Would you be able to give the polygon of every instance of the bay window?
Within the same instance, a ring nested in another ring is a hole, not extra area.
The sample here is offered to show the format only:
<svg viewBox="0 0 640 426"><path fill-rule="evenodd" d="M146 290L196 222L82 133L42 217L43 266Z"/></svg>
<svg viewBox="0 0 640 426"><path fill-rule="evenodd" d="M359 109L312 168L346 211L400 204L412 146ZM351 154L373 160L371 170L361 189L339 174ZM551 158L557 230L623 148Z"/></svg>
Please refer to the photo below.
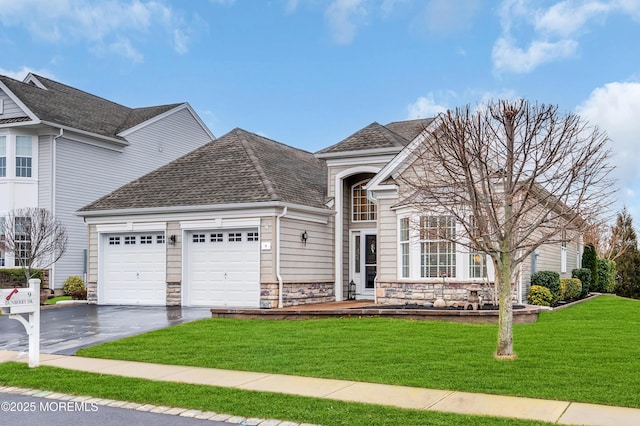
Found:
<svg viewBox="0 0 640 426"><path fill-rule="evenodd" d="M6 136L0 136L0 177L6 177L7 165L6 161L7 159L7 151Z"/></svg>
<svg viewBox="0 0 640 426"><path fill-rule="evenodd" d="M456 244L448 239L455 237L455 221L453 217L449 216L425 216L420 218L421 278L456 277Z"/></svg>
<svg viewBox="0 0 640 426"><path fill-rule="evenodd" d="M493 273L486 254L477 250L467 248L465 236L461 235L462 225L457 222L454 216L441 214L425 215L421 216L410 214L399 214L397 225L397 273L398 279L432 282L441 282L444 278L459 281L492 279ZM462 238L460 245L456 242L458 238Z"/></svg>
<svg viewBox="0 0 640 426"><path fill-rule="evenodd" d="M16 177L31 177L32 173L32 136L16 136Z"/></svg>
<svg viewBox="0 0 640 426"><path fill-rule="evenodd" d="M410 278L410 239L409 218L405 217L400 219L400 248L401 270L401 278Z"/></svg>

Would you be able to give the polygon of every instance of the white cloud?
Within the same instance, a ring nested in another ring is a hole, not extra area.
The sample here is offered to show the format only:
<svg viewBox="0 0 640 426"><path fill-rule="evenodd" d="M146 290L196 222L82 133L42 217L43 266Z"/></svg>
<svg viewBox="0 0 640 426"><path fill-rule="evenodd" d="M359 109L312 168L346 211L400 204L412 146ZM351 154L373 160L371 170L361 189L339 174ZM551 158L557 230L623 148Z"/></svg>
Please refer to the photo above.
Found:
<svg viewBox="0 0 640 426"><path fill-rule="evenodd" d="M38 70L25 66L18 70L8 70L0 67L0 75L2 75L21 81L31 72L45 77L55 79L54 75L45 69Z"/></svg>
<svg viewBox="0 0 640 426"><path fill-rule="evenodd" d="M116 54L124 57L130 60L135 63L142 63L144 60L144 56L131 45L130 40L123 38L115 42L110 45L108 50Z"/></svg>
<svg viewBox="0 0 640 426"><path fill-rule="evenodd" d="M357 32L358 25L361 24L368 13L366 6L367 0L333 0L326 10L325 15L332 37L337 44L348 44L352 42Z"/></svg>
<svg viewBox="0 0 640 426"><path fill-rule="evenodd" d="M564 40L553 42L534 40L526 50L515 45L515 41L508 37L498 38L492 49L492 57L494 66L497 70L518 73L527 73L532 71L542 64L573 55L576 51L578 46L577 42L570 40Z"/></svg>
<svg viewBox="0 0 640 426"><path fill-rule="evenodd" d="M429 96L423 97L419 97L415 102L411 104L407 107L408 115L407 119L429 118L437 115L438 113L445 112L448 108L445 106L437 104L434 99L432 94L427 95Z"/></svg>
<svg viewBox="0 0 640 426"><path fill-rule="evenodd" d="M155 0L113 0L102 2L96 2L88 0L51 0L44 2L37 0L0 0L0 23L6 27L21 27L28 31L34 39L44 43L64 44L87 43L92 51L114 50L110 48L122 44L121 39L128 39L130 48L128 57L136 62L140 62L140 47L134 47L130 40L135 39L142 43L158 38L158 33L165 34L165 38L174 42L173 48L179 53L185 53L188 48L186 43L188 38L184 37L176 39L175 32L182 32L186 25L171 7Z"/></svg>
<svg viewBox="0 0 640 426"><path fill-rule="evenodd" d="M596 89L592 92L587 100L577 107L576 112L584 119L606 131L611 140L611 146L613 154L612 164L616 166L614 173L622 189L620 196L622 204L631 205L640 203L640 200L635 200L635 194L640 192L640 119L640 82L612 82ZM633 209L640 209L639 205ZM636 211L640 215L640 210Z"/></svg>
<svg viewBox="0 0 640 426"><path fill-rule="evenodd" d="M495 70L499 72L528 73L545 63L571 57L579 50L579 37L590 29L593 22L604 23L607 16L613 13L622 13L640 21L640 3L636 0L562 0L548 7L535 7L537 3L526 0L504 0L499 9L502 33L493 46L492 55ZM533 31L530 40L518 40L514 33L524 34Z"/></svg>

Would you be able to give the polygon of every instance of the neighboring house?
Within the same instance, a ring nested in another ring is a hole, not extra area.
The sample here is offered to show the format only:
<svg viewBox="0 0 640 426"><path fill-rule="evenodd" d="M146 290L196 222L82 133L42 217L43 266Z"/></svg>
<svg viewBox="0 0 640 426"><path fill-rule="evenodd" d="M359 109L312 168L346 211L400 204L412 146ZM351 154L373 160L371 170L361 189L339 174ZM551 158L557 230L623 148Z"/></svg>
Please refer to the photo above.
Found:
<svg viewBox="0 0 640 426"><path fill-rule="evenodd" d="M50 269L51 288L61 289L63 281L70 275L82 276L86 271L87 227L75 213L78 209L101 196L211 141L214 137L187 102L142 108L129 108L35 74L29 74L22 82L0 75L0 218L16 208L39 207L48 209L66 226L69 236L67 253ZM15 263L13 258L0 254L0 267L13 267Z"/></svg>
<svg viewBox="0 0 640 426"><path fill-rule="evenodd" d="M450 301L465 299L468 285L479 284L491 289L492 272L483 255L467 253L463 247L448 243L447 264L436 264L431 269L420 266L424 248L443 242L422 240L407 224L415 212L398 204L399 185L394 178L412 143L432 120L428 119L379 124L375 122L315 155L237 128L233 131L179 159L124 186L78 211L89 227L89 299L98 304L134 304L269 308L356 298L381 303L423 303L441 296ZM579 245L541 247L535 265L523 268L513 296L520 302L525 299L531 269L571 270L578 263ZM432 226L456 226L436 217ZM447 267L448 277L443 279L439 271Z"/></svg>

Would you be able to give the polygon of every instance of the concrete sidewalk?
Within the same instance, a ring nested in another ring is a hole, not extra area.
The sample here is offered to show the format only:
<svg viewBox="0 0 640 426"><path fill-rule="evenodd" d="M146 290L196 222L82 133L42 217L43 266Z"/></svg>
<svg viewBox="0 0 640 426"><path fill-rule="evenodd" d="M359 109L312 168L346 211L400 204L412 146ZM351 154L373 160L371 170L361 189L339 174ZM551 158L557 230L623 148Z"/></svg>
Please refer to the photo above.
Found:
<svg viewBox="0 0 640 426"><path fill-rule="evenodd" d="M248 390L272 392L338 400L392 406L403 408L477 415L506 417L535 420L561 424L628 426L640 425L640 409L507 396L493 395L389 385L251 372L156 364L126 361L88 358L73 356L41 354L40 365L90 372L156 380L226 387ZM0 351L0 362L13 361L26 362L26 355L10 351Z"/></svg>

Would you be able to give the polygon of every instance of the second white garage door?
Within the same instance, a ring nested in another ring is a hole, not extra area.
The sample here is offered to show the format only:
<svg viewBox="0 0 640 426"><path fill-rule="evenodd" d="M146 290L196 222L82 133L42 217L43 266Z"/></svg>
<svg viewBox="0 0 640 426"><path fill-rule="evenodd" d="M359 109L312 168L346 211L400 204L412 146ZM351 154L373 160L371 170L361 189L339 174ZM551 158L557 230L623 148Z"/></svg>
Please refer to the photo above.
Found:
<svg viewBox="0 0 640 426"><path fill-rule="evenodd" d="M234 307L259 307L260 297L260 249L258 229L249 229L194 231L187 234L187 257L188 261L187 282L187 304L191 306Z"/></svg>

